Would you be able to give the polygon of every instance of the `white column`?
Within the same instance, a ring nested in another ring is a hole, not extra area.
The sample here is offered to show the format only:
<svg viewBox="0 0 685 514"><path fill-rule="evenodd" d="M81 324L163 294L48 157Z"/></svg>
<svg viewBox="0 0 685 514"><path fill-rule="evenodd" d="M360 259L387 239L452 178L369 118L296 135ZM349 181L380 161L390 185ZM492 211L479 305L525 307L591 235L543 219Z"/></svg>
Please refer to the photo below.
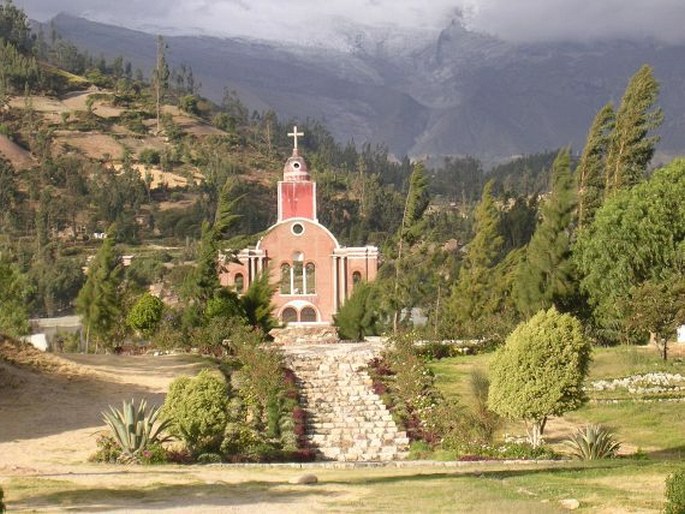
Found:
<svg viewBox="0 0 685 514"><path fill-rule="evenodd" d="M334 254L332 257L332 267L333 289L333 302L334 310L336 314L339 309L338 283L338 259Z"/></svg>

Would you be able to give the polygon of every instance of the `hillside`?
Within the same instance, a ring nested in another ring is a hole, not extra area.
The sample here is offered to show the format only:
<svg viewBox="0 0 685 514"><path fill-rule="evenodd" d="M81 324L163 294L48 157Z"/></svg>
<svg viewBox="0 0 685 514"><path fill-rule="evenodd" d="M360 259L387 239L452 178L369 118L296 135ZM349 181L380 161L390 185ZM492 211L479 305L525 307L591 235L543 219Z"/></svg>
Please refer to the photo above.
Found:
<svg viewBox="0 0 685 514"><path fill-rule="evenodd" d="M395 155L473 155L490 163L510 156L573 144L575 150L581 147L593 115L606 101L618 101L629 77L644 63L650 63L662 85L661 104L666 113L660 148L661 160L685 150L685 104L680 92L685 73L682 63L683 47L648 42L608 41L589 44L558 44L513 45L486 35L470 32L455 22L431 40L411 34L366 33L361 27L344 26L345 38L356 43L343 50L298 47L270 42L202 37L167 37L171 65L191 64L206 96L218 102L226 89L236 90L245 103L256 110L273 109L283 118L322 120L339 141L386 143ZM122 55L147 74L155 59L155 36L60 14L52 22L59 32L80 47L109 58ZM401 35L404 42L400 47L396 41Z"/></svg>

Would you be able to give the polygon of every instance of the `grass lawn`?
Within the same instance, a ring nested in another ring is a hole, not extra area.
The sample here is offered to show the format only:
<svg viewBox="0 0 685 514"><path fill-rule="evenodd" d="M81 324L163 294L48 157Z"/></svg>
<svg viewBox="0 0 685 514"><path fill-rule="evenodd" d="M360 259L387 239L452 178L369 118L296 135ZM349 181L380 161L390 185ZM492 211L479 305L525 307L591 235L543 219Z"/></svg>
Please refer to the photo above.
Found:
<svg viewBox="0 0 685 514"><path fill-rule="evenodd" d="M289 485L288 478L303 472L286 468L262 468L149 466L132 468L127 483L119 476L111 482L92 484L79 482L79 478L64 477L59 479L22 477L3 483L10 510L67 510L75 512L105 511L129 508L140 512L181 508L196 512L229 510L233 512L308 512L410 512L547 513L560 512L559 500L576 498L586 512L659 512L663 507L664 479L675 467L675 463L619 459L615 461L511 464L495 463L468 463L458 467L418 466L406 468L383 468L340 470L314 468L306 471L318 475L319 483L313 486Z"/></svg>
<svg viewBox="0 0 685 514"><path fill-rule="evenodd" d="M577 411L568 413L563 416L564 421L576 426L598 423L611 428L628 453L640 452L650 459L681 459L685 454L685 401L639 401L650 397L626 392L595 392L589 389L590 402ZM651 372L685 373L685 363L681 357L675 355L665 363L653 347L620 346L613 348L598 348L594 350L588 381L619 378ZM469 404L469 377L472 371L477 369L486 370L492 354L456 357L433 362L429 364L436 377L436 385L447 397L458 397L464 404ZM505 426L506 431L522 431L522 425L509 421ZM624 399L615 403L600 401L613 395ZM676 397L685 395L675 393Z"/></svg>

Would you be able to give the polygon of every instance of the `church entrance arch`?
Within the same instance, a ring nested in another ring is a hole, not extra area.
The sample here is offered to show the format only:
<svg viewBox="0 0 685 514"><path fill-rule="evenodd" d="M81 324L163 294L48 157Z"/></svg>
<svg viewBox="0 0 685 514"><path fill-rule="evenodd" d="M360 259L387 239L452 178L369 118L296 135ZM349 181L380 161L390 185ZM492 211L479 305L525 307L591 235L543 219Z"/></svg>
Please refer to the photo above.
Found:
<svg viewBox="0 0 685 514"><path fill-rule="evenodd" d="M287 304L280 314L280 318L283 323L316 323L321 319L318 310L310 302L300 301L297 300Z"/></svg>

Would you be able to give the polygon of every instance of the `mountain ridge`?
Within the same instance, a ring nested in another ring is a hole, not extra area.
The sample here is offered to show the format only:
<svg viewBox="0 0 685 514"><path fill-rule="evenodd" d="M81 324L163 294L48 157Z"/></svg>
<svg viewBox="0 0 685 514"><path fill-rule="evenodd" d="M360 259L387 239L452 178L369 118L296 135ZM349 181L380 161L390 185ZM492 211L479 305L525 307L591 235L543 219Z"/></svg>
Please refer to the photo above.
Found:
<svg viewBox="0 0 685 514"><path fill-rule="evenodd" d="M354 26L345 27L353 44L349 51L239 38L218 38L210 36L167 36L169 64L191 64L206 97L220 102L224 89L235 90L250 109L272 109L285 119L318 119L325 123L338 140L386 144L395 155L427 156L474 155L487 162L570 144L580 149L594 113L609 100L617 104L630 76L645 62L651 64L662 85L661 105L666 113L659 155L664 159L684 151L685 101L679 93L679 85L685 82L685 46L618 40L590 43L554 43L512 44L487 35L470 32L456 20L433 38L422 37L398 51L388 52L382 32L354 32ZM110 58L121 55L146 72L154 65L155 53L154 35L61 14L51 21L58 33L79 47Z"/></svg>

